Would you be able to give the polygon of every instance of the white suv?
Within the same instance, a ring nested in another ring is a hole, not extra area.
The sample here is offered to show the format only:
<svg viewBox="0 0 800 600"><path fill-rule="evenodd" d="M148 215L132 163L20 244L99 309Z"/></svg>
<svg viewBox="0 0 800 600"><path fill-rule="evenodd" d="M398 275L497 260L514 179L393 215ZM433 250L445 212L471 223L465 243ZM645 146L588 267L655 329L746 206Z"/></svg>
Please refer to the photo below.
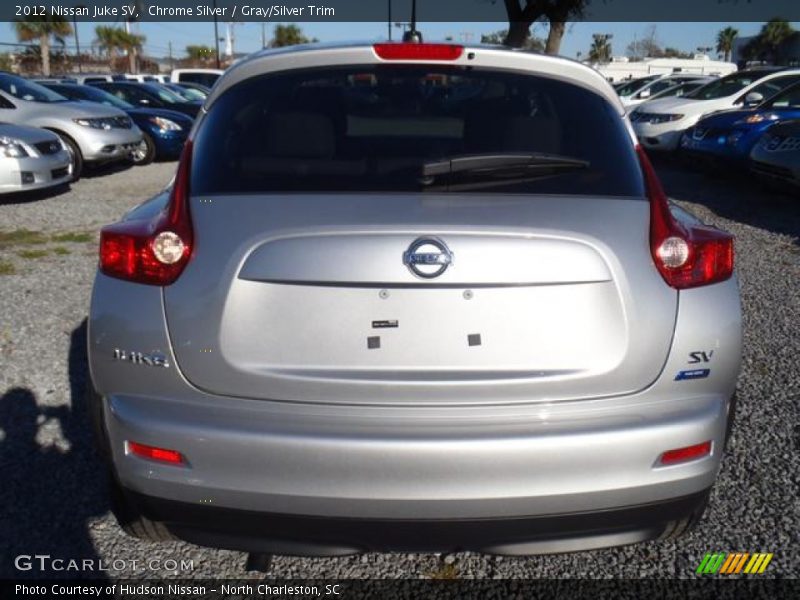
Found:
<svg viewBox="0 0 800 600"><path fill-rule="evenodd" d="M714 81L685 96L666 98L652 101L630 113L630 119L641 144L648 149L672 151L677 149L682 133L696 124L701 117L710 113L742 106L754 106L788 86L800 81L800 69L767 68L740 71Z"/></svg>

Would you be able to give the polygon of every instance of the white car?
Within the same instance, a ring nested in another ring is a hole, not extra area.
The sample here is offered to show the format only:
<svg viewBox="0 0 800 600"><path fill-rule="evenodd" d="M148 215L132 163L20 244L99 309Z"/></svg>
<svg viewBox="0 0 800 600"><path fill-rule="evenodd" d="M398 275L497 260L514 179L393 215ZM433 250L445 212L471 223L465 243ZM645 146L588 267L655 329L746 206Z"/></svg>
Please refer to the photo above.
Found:
<svg viewBox="0 0 800 600"><path fill-rule="evenodd" d="M70 181L72 173L70 153L57 135L44 129L0 123L0 194L46 188L64 184Z"/></svg>
<svg viewBox="0 0 800 600"><path fill-rule="evenodd" d="M682 83L698 80L710 81L709 77L701 75L683 74L679 75L671 75L648 82L637 91L628 95L624 95L620 94L620 98L624 106L629 107L637 106L650 99L654 96L668 89L676 86Z"/></svg>
<svg viewBox="0 0 800 600"><path fill-rule="evenodd" d="M630 113L630 119L639 141L646 149L672 151L677 149L683 132L696 124L702 116L722 110L745 106L754 106L788 86L800 80L800 69L765 68L740 71L711 82L688 95L655 100L637 108Z"/></svg>
<svg viewBox="0 0 800 600"><path fill-rule="evenodd" d="M186 69L175 69L171 72L170 79L171 83L197 83L205 86L211 88L219 77L223 74L223 70L219 69L195 68L188 68Z"/></svg>

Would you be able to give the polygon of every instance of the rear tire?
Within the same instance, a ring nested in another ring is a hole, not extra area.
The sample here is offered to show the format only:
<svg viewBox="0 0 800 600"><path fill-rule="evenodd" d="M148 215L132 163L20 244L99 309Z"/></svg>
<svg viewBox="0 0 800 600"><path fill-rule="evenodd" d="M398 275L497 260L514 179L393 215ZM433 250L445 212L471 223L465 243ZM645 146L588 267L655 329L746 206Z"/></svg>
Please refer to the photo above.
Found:
<svg viewBox="0 0 800 600"><path fill-rule="evenodd" d="M156 542L173 541L178 539L168 529L164 523L150 520L139 512L126 496L121 486L113 475L110 478L110 485L111 509L122 530L130 536L144 540Z"/></svg>
<svg viewBox="0 0 800 600"><path fill-rule="evenodd" d="M138 148L132 151L130 157L134 165L139 166L143 166L152 163L156 156L156 149L155 144L151 137L146 133L143 133L143 138Z"/></svg>
<svg viewBox="0 0 800 600"><path fill-rule="evenodd" d="M701 503L688 515L680 519L669 521L661 534L657 539L661 541L676 539L692 531L700 522L708 505L708 501L710 494L710 490L704 497Z"/></svg>

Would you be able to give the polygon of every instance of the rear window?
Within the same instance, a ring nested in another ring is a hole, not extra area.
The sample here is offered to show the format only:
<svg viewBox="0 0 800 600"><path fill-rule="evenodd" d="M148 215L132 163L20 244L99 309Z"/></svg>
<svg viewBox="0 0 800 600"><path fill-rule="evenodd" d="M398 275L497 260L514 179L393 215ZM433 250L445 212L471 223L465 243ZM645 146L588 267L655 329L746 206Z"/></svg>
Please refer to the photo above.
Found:
<svg viewBox="0 0 800 600"><path fill-rule="evenodd" d="M369 65L285 72L257 77L229 89L213 104L196 137L192 171L192 191L198 194L296 192L395 191L476 192L643 196L641 173L624 123L604 98L584 88L557 80L513 72L467 68Z"/></svg>

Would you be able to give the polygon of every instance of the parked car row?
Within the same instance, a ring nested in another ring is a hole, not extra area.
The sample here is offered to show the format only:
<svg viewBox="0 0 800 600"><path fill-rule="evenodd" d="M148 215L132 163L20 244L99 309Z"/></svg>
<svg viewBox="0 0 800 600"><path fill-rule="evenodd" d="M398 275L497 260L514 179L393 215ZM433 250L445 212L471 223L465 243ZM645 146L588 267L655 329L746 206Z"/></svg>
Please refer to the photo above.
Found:
<svg viewBox="0 0 800 600"><path fill-rule="evenodd" d="M162 81L151 75L84 74L68 77L31 80L9 73L0 72L0 193L24 191L61 185L79 179L85 167L128 159L137 165L145 165L157 159L174 159L179 156L196 116L211 89L199 82L184 80L200 78L213 84L213 73L208 70L176 70L169 81Z"/></svg>
<svg viewBox="0 0 800 600"><path fill-rule="evenodd" d="M800 68L767 67L744 70L706 83L679 97L655 97L640 103L628 113L630 120L641 145L650 150L679 153L702 161L748 168L761 178L779 182L800 189L800 145L797 140L800 117ZM617 88L618 94L627 93L627 98L636 99L636 94L663 79L631 82Z"/></svg>

